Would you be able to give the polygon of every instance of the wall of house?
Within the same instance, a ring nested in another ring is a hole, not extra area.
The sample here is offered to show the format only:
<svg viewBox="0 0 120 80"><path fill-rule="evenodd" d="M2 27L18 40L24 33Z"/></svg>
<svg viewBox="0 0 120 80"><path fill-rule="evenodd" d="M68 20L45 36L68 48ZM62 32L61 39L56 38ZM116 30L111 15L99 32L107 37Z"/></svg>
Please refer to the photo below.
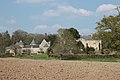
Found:
<svg viewBox="0 0 120 80"><path fill-rule="evenodd" d="M41 44L39 46L40 49L45 53L50 46L50 42L48 42L45 40L43 40ZM46 47L46 45L47 45L47 46Z"/></svg>
<svg viewBox="0 0 120 80"><path fill-rule="evenodd" d="M49 47L40 47L40 51L41 50L45 53Z"/></svg>
<svg viewBox="0 0 120 80"><path fill-rule="evenodd" d="M99 44L101 44L101 40L90 40L80 39L80 40L86 48L86 45L87 43L89 47L93 47L97 50L101 50L99 48ZM101 46L100 45L100 47L101 47Z"/></svg>
<svg viewBox="0 0 120 80"><path fill-rule="evenodd" d="M31 44L26 47L23 45L22 41L19 42L19 44L18 42L15 44L21 47L20 51L22 52L20 53L24 53L24 49L26 52L26 50L30 50L30 53L34 53L32 54L37 53L38 55L38 53L43 51L45 53L50 46L50 42L48 42L44 39L39 46L35 46L36 45L38 44L35 44L34 40L30 43L33 43ZM20 42L22 43L20 44L19 45ZM34 45L34 47L32 46L33 45Z"/></svg>
<svg viewBox="0 0 120 80"><path fill-rule="evenodd" d="M39 53L37 52L41 50L38 48L31 48L31 53Z"/></svg>
<svg viewBox="0 0 120 80"><path fill-rule="evenodd" d="M31 53L38 53L39 50L40 52L40 48L22 48L22 50L30 50Z"/></svg>

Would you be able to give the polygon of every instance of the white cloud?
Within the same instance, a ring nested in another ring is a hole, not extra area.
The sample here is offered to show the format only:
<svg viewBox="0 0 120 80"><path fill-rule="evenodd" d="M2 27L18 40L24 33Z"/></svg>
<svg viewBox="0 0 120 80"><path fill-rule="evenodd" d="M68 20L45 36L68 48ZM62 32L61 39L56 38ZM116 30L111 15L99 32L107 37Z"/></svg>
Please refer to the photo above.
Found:
<svg viewBox="0 0 120 80"><path fill-rule="evenodd" d="M57 1L55 0L16 0L16 3L43 3Z"/></svg>
<svg viewBox="0 0 120 80"><path fill-rule="evenodd" d="M49 10L47 11L46 11L39 15L34 15L29 17L34 20L41 19L43 20L50 17L56 17L61 15L56 11L54 10Z"/></svg>
<svg viewBox="0 0 120 80"><path fill-rule="evenodd" d="M35 30L40 30L47 29L48 26L46 25L37 25L35 28Z"/></svg>
<svg viewBox="0 0 120 80"><path fill-rule="evenodd" d="M78 12L83 15L85 16L89 16L93 14L93 12L83 9L79 9L79 11Z"/></svg>
<svg viewBox="0 0 120 80"><path fill-rule="evenodd" d="M60 12L72 13L76 14L74 13L77 13L77 9L72 7L73 6L59 6L58 8Z"/></svg>
<svg viewBox="0 0 120 80"><path fill-rule="evenodd" d="M16 22L16 20L14 19L9 19L11 20L6 21L11 24L15 24Z"/></svg>
<svg viewBox="0 0 120 80"><path fill-rule="evenodd" d="M73 14L85 16L89 16L92 15L93 12L85 9L80 8L78 9L71 6L59 6L58 8L59 10L57 11L64 13Z"/></svg>
<svg viewBox="0 0 120 80"><path fill-rule="evenodd" d="M60 28L66 28L61 26L62 25L56 24L54 25L52 25L53 30L55 28L59 29Z"/></svg>
<svg viewBox="0 0 120 80"><path fill-rule="evenodd" d="M59 14L53 10L50 10L45 12L44 11L43 16L53 17L56 16L59 16Z"/></svg>
<svg viewBox="0 0 120 80"><path fill-rule="evenodd" d="M43 19L51 17L59 17L57 16L62 17L63 17L63 16L68 18L68 17L73 19L74 18L81 16L90 16L94 14L95 13L86 9L78 8L78 9L71 6L58 6L57 8L53 10L54 9L51 9L42 13L43 14L38 15L34 15L29 18L34 19L41 19L42 18Z"/></svg>
<svg viewBox="0 0 120 80"><path fill-rule="evenodd" d="M114 9L119 5L107 4L103 4L99 6L98 7L95 12L85 9L81 8L76 8L72 6L65 6L61 5L56 8L57 9L52 9L51 11L51 9L42 13L43 14L31 16L32 19L42 19L40 18L44 19L47 18L48 19L50 17L57 17L57 16L61 17L65 16L63 17L74 19L72 18L76 18L82 16L89 16L98 15L98 16L102 14L100 13L103 12L105 13L101 15L109 15L116 13L115 12L115 10ZM100 14L98 14L99 12Z"/></svg>
<svg viewBox="0 0 120 80"><path fill-rule="evenodd" d="M114 10L117 6L112 4L103 4L101 5L97 8L96 12L102 12Z"/></svg>
<svg viewBox="0 0 120 80"><path fill-rule="evenodd" d="M85 28L77 30L79 31L80 35L88 35L92 33L93 31L91 29L87 28Z"/></svg>
<svg viewBox="0 0 120 80"><path fill-rule="evenodd" d="M48 17L53 17L62 15L67 14L66 16L70 14L72 17L72 15L83 16L89 16L93 14L93 12L88 10L79 8L80 9L75 8L71 6L57 6L59 7L55 10L51 10L45 11L42 15ZM40 17L40 15L38 16L36 17ZM35 15L34 18L36 18Z"/></svg>
<svg viewBox="0 0 120 80"><path fill-rule="evenodd" d="M0 30L5 30L6 28L6 26L2 25L0 25Z"/></svg>
<svg viewBox="0 0 120 80"><path fill-rule="evenodd" d="M66 28L68 27L64 27L58 24L53 24L55 25L39 25L35 26L34 30L36 31L34 32L46 33L44 32L51 33L55 33L59 30L58 29L62 28Z"/></svg>

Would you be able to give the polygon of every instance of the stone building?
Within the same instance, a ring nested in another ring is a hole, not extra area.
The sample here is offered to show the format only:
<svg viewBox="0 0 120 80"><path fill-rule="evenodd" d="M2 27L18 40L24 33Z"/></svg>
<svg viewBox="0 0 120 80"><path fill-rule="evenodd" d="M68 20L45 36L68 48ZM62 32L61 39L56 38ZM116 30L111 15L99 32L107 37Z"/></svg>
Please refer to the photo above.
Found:
<svg viewBox="0 0 120 80"><path fill-rule="evenodd" d="M91 36L82 36L79 40L82 42L85 47L88 45L88 47L94 47L95 49L96 50L100 50L102 48L101 45L101 40L93 40Z"/></svg>
<svg viewBox="0 0 120 80"><path fill-rule="evenodd" d="M19 46L21 48L17 49L19 53L20 51L21 55L23 53L26 51L30 51L31 54L38 54L42 52L42 53L46 53L47 50L50 46L50 42L47 42L44 38L43 41L42 40L41 44L36 44L34 38L31 43L29 44L31 45L23 45L25 44L21 41L23 40L21 40L15 44L15 46ZM13 48L12 47L8 47L7 46L6 51L10 51L8 52L12 53L10 52L15 53Z"/></svg>

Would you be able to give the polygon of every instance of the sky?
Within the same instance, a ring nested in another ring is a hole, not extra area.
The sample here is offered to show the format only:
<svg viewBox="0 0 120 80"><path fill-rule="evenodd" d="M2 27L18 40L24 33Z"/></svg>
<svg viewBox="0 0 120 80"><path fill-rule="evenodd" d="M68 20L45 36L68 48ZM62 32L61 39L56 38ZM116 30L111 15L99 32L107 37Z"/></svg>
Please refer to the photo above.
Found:
<svg viewBox="0 0 120 80"><path fill-rule="evenodd" d="M90 35L91 33L95 33L96 31L95 29L97 25L96 22L99 22L104 16L115 15L117 14L117 10L116 12L115 8L120 5L120 0L0 0L0 33L3 32L5 32L7 29L10 34L11 34L16 30L20 29L28 32L29 33L38 33L42 34L46 33L50 34L57 33L57 30L60 28L70 28L72 27L78 30L81 35Z"/></svg>

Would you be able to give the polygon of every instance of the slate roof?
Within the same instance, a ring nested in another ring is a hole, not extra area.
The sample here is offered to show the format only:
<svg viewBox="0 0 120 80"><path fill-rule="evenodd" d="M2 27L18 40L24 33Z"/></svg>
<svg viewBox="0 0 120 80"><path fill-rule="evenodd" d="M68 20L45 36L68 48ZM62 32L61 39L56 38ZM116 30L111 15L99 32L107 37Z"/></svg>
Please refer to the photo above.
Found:
<svg viewBox="0 0 120 80"><path fill-rule="evenodd" d="M21 40L14 45L16 45L20 46L20 45L24 45L23 47L24 48L39 48L39 45L35 43L35 42L34 38L31 43L29 44L31 45L25 45L24 44L22 41L23 40ZM44 47L49 47L47 42L44 38L40 45Z"/></svg>
<svg viewBox="0 0 120 80"><path fill-rule="evenodd" d="M89 35L87 36L82 36L80 37L86 40L94 40L91 38L93 37Z"/></svg>
<svg viewBox="0 0 120 80"><path fill-rule="evenodd" d="M24 45L24 44L21 39L18 44L20 45Z"/></svg>
<svg viewBox="0 0 120 80"><path fill-rule="evenodd" d="M31 45L36 45L34 38L30 44Z"/></svg>
<svg viewBox="0 0 120 80"><path fill-rule="evenodd" d="M24 48L32 48L30 47L35 48L39 48L39 45L25 45Z"/></svg>
<svg viewBox="0 0 120 80"><path fill-rule="evenodd" d="M49 47L46 43L43 47Z"/></svg>

